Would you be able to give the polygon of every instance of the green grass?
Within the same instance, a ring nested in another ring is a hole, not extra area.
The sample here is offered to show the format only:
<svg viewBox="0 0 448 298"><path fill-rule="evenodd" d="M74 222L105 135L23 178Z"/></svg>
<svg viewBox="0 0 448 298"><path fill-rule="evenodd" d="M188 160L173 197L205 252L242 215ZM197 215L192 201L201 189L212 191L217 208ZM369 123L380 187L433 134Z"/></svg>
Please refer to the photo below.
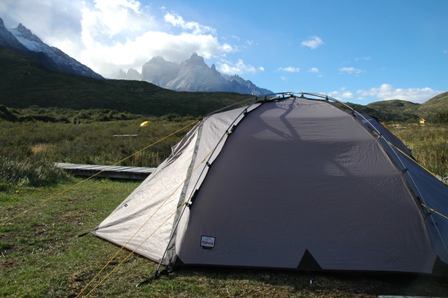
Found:
<svg viewBox="0 0 448 298"><path fill-rule="evenodd" d="M43 186L51 185L66 178L64 174L54 166L54 162L62 162L84 164L114 165L155 167L168 157L171 152L171 147L180 140L196 121L191 117L172 116L158 117L144 117L140 116L135 119L127 120L93 122L87 121L80 124L67 123L23 122L0 122L0 190L16 185ZM141 122L149 120L151 125L144 127L140 127ZM180 129L180 131L167 139L163 138ZM138 135L135 137L123 136L121 135ZM150 148L142 151L146 147Z"/></svg>
<svg viewBox="0 0 448 298"><path fill-rule="evenodd" d="M411 149L413 155L421 165L431 172L440 177L448 177L448 124L428 125L404 124L397 124L395 125L389 125L388 128L405 143L405 145Z"/></svg>
<svg viewBox="0 0 448 298"><path fill-rule="evenodd" d="M2 275L0 282L0 297L75 297L87 286L82 295L86 295L92 290L90 297L239 297L375 297L380 294L397 295L421 295L444 296L448 290L448 279L443 278L408 275L372 275L332 273L318 273L311 275L307 273L291 271L224 268L178 267L169 275L137 288L135 284L152 275L156 267L155 263L137 255L132 255L125 261L121 263L131 252L122 249L116 257L97 278L93 279L121 248L90 234L81 237L77 236L89 231L99 224L139 183L104 180L88 180L71 189L71 187L82 180L75 179L52 187L34 188L25 187L5 192L0 192L0 224L1 242L0 268ZM310 285L310 276L315 279ZM112 270L116 271L106 278Z"/></svg>
<svg viewBox="0 0 448 298"><path fill-rule="evenodd" d="M69 120L79 112L64 113L69 122L45 123L40 121L28 122L0 122L0 297L76 297L85 287L84 296L92 290L91 297L201 297L205 296L228 297L375 297L379 295L405 295L444 296L448 291L448 277L435 277L408 275L377 275L337 273L315 273L312 285L308 273L280 270L180 267L150 284L135 288L137 283L152 275L157 265L153 262L124 250L91 234L81 237L77 236L93 229L138 186L139 182L129 182L105 180L81 180L70 177L52 167L55 161L82 163L114 164L132 153L156 142L170 133L193 123L194 118L171 115L160 117L127 116L130 120L98 121L103 112L84 111L88 116L78 125ZM432 126L401 125L401 128L389 126L412 149L416 158L432 171L440 176L447 176L446 163L448 126L444 125ZM186 133L187 129L120 163L124 165L155 166L170 154L170 148ZM113 137L114 134L135 134L139 137ZM145 120L152 121L149 127L140 127L140 123ZM109 261L104 271L94 278ZM118 252L117 258L110 259Z"/></svg>

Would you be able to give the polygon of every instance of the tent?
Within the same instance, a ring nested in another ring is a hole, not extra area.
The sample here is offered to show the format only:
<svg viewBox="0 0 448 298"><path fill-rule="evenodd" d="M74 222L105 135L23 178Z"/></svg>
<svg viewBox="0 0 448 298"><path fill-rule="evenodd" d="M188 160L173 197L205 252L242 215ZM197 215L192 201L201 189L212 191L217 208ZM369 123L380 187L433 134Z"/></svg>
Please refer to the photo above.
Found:
<svg viewBox="0 0 448 298"><path fill-rule="evenodd" d="M324 95L309 93L282 93L256 100L251 105L209 115L191 129L173 149L172 154L92 232L98 236L164 265L184 264L191 265L275 268L315 271L319 270L346 271L402 272L431 274L448 263L448 186L419 165L412 157L409 149L374 118L360 113Z"/></svg>

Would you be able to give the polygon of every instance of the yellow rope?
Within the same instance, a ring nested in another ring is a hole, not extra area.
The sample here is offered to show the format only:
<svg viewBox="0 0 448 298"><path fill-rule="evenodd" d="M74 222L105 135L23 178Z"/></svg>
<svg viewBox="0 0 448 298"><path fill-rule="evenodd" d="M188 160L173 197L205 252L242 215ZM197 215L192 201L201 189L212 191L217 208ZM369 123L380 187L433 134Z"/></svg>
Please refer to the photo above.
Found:
<svg viewBox="0 0 448 298"><path fill-rule="evenodd" d="M152 236L171 218L176 214L178 210L186 204L185 202L179 206L170 216L166 218L166 220L162 223L138 246L133 250L115 267L89 291L84 297L87 297L99 286L107 279L127 260ZM83 291L90 285L93 280L101 271L92 279L92 280L77 296L78 298Z"/></svg>
<svg viewBox="0 0 448 298"><path fill-rule="evenodd" d="M80 296L92 283L109 265L118 255L125 247L141 230L153 217L165 204L184 183L186 181L191 177L194 172L198 169L200 165L204 163L208 157L213 153L213 149L207 153L201 161L187 176L171 193L154 212L139 228L124 245L123 244L115 254L86 285L76 297L80 297ZM119 266L123 263L139 248L157 231L182 207L188 202L184 202L177 208L175 212L168 217L159 227L155 230L136 248L121 262L108 274L92 289L89 291L85 297L89 296L92 292L108 278L109 278L111 274L117 270ZM228 134L224 136L227 138Z"/></svg>
<svg viewBox="0 0 448 298"><path fill-rule="evenodd" d="M411 157L399 148L392 143L387 140L388 139L383 138L387 143L405 156L411 161L417 164L426 171L437 179L436 175L417 162ZM427 208L432 212L448 220L448 216L443 214L436 210L422 203L421 204L422 206ZM383 136L375 132L378 136L379 137ZM445 184L446 184L443 180L441 181Z"/></svg>
<svg viewBox="0 0 448 298"><path fill-rule="evenodd" d="M63 194L85 182L93 178L107 170L102 170L85 179L60 192L53 196L26 210L9 219L3 220L1 224L2 225L9 223L19 217L30 211L34 210L48 202ZM165 140L179 132L199 122L196 120L183 127L176 131L162 138L142 149L137 151L132 154L113 164L113 166L117 165L124 161L145 150Z"/></svg>
<svg viewBox="0 0 448 298"><path fill-rule="evenodd" d="M433 212L438 215L448 220L448 216L445 215L430 207L422 203L421 202L421 206L422 206L429 209L432 213Z"/></svg>

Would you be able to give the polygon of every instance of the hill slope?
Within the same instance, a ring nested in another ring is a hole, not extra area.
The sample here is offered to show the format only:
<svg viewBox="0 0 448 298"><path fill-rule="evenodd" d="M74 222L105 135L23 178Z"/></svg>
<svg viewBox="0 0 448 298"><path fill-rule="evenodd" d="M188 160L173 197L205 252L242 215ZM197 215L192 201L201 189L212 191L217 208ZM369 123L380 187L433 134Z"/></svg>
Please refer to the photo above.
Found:
<svg viewBox="0 0 448 298"><path fill-rule="evenodd" d="M447 92L440 94L429 100L417 108L417 111L419 115L424 118L429 118L435 113L441 113L443 112L448 113L448 92Z"/></svg>
<svg viewBox="0 0 448 298"><path fill-rule="evenodd" d="M5 27L2 19L0 17L0 45L1 47L10 49L16 52L38 61L49 69L75 74L79 74L94 78L102 78L102 76L96 73L91 69L74 59L55 47L52 47L43 42L38 36L34 35L31 31L21 24L17 28L9 29Z"/></svg>
<svg viewBox="0 0 448 298"><path fill-rule="evenodd" d="M389 100L373 102L366 105L366 106L357 104L349 103L348 104L359 112L365 113L373 116L384 122L402 122L409 121L416 122L421 118L431 121L436 115L443 113L448 113L448 92L445 92L438 95L422 104L413 103L408 101L400 100Z"/></svg>
<svg viewBox="0 0 448 298"><path fill-rule="evenodd" d="M190 115L195 116L204 115L239 101L246 99L251 96L234 93L215 92L211 93L201 92L196 93L186 92L178 92L167 90L146 82L138 81L96 79L49 70L36 61L4 48L0 48L0 103L10 107L25 108L34 105L42 107L56 107L78 109L110 109L134 113L159 116L169 113L176 113L180 115Z"/></svg>

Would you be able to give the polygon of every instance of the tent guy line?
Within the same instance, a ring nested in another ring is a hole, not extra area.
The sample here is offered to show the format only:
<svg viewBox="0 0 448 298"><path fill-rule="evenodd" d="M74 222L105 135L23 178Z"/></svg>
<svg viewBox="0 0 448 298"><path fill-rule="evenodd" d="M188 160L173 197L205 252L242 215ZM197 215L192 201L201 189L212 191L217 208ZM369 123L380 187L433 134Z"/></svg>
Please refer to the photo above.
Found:
<svg viewBox="0 0 448 298"><path fill-rule="evenodd" d="M83 297L89 297L92 292L112 275L116 270L134 254L137 249L145 243L148 239L152 237L152 235L160 229L170 218L176 214L177 210L176 210L168 217L167 217L165 221L161 223L157 229L151 234L137 247L133 250L121 261L104 277ZM104 269L108 267L110 263L114 260L120 251L125 248L124 244L117 252L103 267L90 281L81 291L76 297L79 297L104 270ZM187 203L183 203L178 209L179 209L185 205ZM146 223L140 227L143 228ZM152 217L152 216L147 220L149 221ZM132 238L128 240L131 242ZM157 211L153 214L154 215Z"/></svg>
<svg viewBox="0 0 448 298"><path fill-rule="evenodd" d="M175 192L178 188L182 186L181 182L178 187L173 191L171 195L166 198L165 202L162 203L154 212L140 227L125 244L121 246L114 256L109 259L109 260L89 282L81 291L76 297L80 297L80 296L92 283L109 265L118 255L126 246L151 219L156 215L169 199ZM94 290L111 276L113 272L117 270L126 260L134 254L136 250L140 247L153 236L155 232L162 227L164 223L177 213L177 211L186 206L188 206L191 204L191 200L183 203L160 225L145 239L133 250L109 273L100 281L87 293L85 297L88 297ZM200 164L200 165L204 163L209 156L213 154L213 151L210 151L204 158ZM191 174L199 168L199 164L189 175L183 182L187 180ZM161 263L160 263L156 270L155 277L158 273L160 268ZM137 287L138 286L146 282L137 283Z"/></svg>

